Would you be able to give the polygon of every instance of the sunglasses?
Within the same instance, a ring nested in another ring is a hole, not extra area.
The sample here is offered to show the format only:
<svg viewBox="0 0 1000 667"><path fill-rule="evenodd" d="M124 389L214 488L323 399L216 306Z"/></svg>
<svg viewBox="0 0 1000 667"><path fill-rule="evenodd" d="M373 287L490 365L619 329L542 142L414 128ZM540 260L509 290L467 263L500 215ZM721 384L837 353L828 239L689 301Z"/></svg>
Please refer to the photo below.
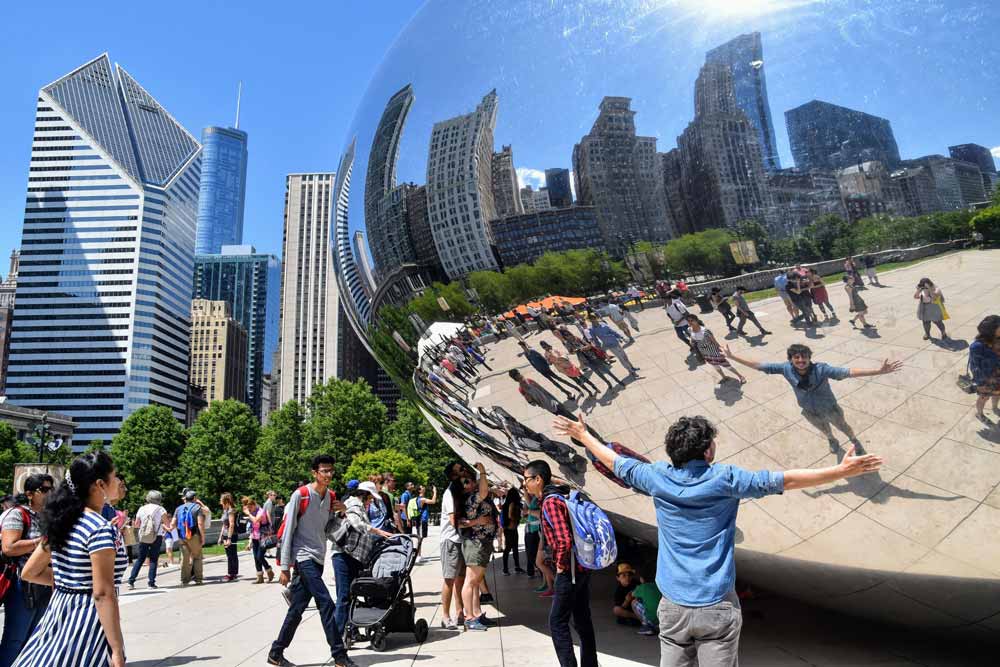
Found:
<svg viewBox="0 0 1000 667"><path fill-rule="evenodd" d="M43 486L38 489L38 492L45 493L51 492L54 488L51 486Z"/></svg>
<svg viewBox="0 0 1000 667"><path fill-rule="evenodd" d="M473 480L465 478L464 478L460 480L463 486L467 486L472 484Z"/></svg>

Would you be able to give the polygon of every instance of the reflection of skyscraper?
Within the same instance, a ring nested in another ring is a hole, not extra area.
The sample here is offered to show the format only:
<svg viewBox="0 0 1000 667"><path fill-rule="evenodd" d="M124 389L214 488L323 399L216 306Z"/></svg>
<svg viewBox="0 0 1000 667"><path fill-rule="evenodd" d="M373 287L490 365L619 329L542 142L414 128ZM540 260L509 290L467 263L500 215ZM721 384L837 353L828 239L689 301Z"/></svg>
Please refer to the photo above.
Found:
<svg viewBox="0 0 1000 667"><path fill-rule="evenodd" d="M186 417L190 331L190 305L202 146L120 66L113 69L106 53L41 89L37 97L35 135L29 171L29 183L6 388L7 397L15 404L72 415L77 424L75 435L83 444L94 439L110 441L129 412L153 403L169 407L179 421ZM86 188L86 202L79 199L76 188Z"/></svg>
<svg viewBox="0 0 1000 667"><path fill-rule="evenodd" d="M222 246L220 254L197 255L195 261L194 298L225 302L229 304L231 315L247 331L248 341L245 384L246 390L245 401L258 416L262 416L263 375L271 370L272 355L277 346L277 318L280 305L280 263L274 255L257 253L252 245Z"/></svg>
<svg viewBox="0 0 1000 667"><path fill-rule="evenodd" d="M414 252L405 214L405 194L396 187L396 168L400 140L407 116L414 100L411 86L407 85L389 99L375 132L369 158L365 184L364 200L365 222L371 250L377 270L385 275L401 264L414 261Z"/></svg>
<svg viewBox="0 0 1000 667"><path fill-rule="evenodd" d="M986 200L986 192L982 172L976 164L938 155L929 155L918 158L904 161L904 166L909 167L923 166L929 170L933 178L940 203L943 210L958 210Z"/></svg>
<svg viewBox="0 0 1000 667"><path fill-rule="evenodd" d="M736 104L755 128L764 168L768 171L780 170L780 163L767 93L761 37L759 31L739 36L709 51L706 55L706 62L729 65L732 75Z"/></svg>
<svg viewBox="0 0 1000 667"><path fill-rule="evenodd" d="M363 231L356 230L353 235L353 243L352 250L357 262L361 279L362 286L369 300L370 300L376 289L377 282L366 251L365 250L365 243Z"/></svg>
<svg viewBox="0 0 1000 667"><path fill-rule="evenodd" d="M330 237L333 247L333 263L338 279L342 280L347 292L343 297L350 298L353 304L353 312L357 313L362 327L366 327L370 321L371 311L371 302L365 291L357 262L352 249L349 230L349 200L356 142L352 141L346 153L342 156L335 183L334 200L334 226Z"/></svg>
<svg viewBox="0 0 1000 667"><path fill-rule="evenodd" d="M508 145L504 145L501 151L492 155L492 186L495 204L495 210L497 218L524 213L524 208L520 196L517 177L512 155L512 148Z"/></svg>
<svg viewBox="0 0 1000 667"><path fill-rule="evenodd" d="M608 248L619 248L624 237L638 240L667 241L673 236L673 227L662 196L662 176L656 151L656 138L636 136L634 112L630 107L631 99L624 97L604 97L600 105L600 112L589 134L573 147L573 165L578 204L595 206L602 235Z"/></svg>
<svg viewBox="0 0 1000 667"><path fill-rule="evenodd" d="M984 197L989 198L998 180L996 164L990 148L976 144L962 144L948 147L950 155L953 159L974 164L979 167L984 185Z"/></svg>
<svg viewBox="0 0 1000 667"><path fill-rule="evenodd" d="M785 112L786 121L792 154L797 168L803 171L816 168L833 170L840 169L868 161L879 161L891 170L901 162L899 152L890 123L887 119L818 100L814 100Z"/></svg>
<svg viewBox="0 0 1000 667"><path fill-rule="evenodd" d="M723 64L714 63L703 66L696 81L695 96L695 118L678 138L683 176L683 188L694 231L712 227L728 227L747 219L762 219L767 200L765 174L754 127L736 104L731 68Z"/></svg>
<svg viewBox="0 0 1000 667"><path fill-rule="evenodd" d="M497 111L497 95L495 89L485 96L474 112L436 123L433 127L428 161L426 186L429 217L433 237L442 265L449 278L454 279L476 270L493 270L498 267L491 249L492 240L487 221L496 218L492 184L493 135Z"/></svg>
<svg viewBox="0 0 1000 667"><path fill-rule="evenodd" d="M565 208L573 205L573 200L570 179L570 173L568 169L560 168L545 169L545 181L549 199L552 207L557 208Z"/></svg>
<svg viewBox="0 0 1000 667"><path fill-rule="evenodd" d="M549 198L549 193L547 189L543 187L538 190L534 190L531 185L527 185L520 190L520 197L523 204L524 213L538 212L548 210L553 208L552 204Z"/></svg>
<svg viewBox="0 0 1000 667"><path fill-rule="evenodd" d="M196 252L200 254L218 253L223 245L237 245L242 243L247 159L247 133L234 128L206 127L202 134L203 147L196 243Z"/></svg>

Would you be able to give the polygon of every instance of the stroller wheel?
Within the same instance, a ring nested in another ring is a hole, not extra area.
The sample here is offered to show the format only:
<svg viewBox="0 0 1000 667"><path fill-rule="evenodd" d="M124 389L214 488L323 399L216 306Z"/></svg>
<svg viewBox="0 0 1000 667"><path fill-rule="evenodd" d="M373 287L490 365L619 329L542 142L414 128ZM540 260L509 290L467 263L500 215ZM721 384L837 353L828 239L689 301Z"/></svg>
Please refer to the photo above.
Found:
<svg viewBox="0 0 1000 667"><path fill-rule="evenodd" d="M414 634L417 642L422 643L426 640L429 632L429 628L425 619L418 619L415 625Z"/></svg>
<svg viewBox="0 0 1000 667"><path fill-rule="evenodd" d="M387 648L387 634L380 628L378 628L373 631L370 642L371 649L377 652L384 652Z"/></svg>

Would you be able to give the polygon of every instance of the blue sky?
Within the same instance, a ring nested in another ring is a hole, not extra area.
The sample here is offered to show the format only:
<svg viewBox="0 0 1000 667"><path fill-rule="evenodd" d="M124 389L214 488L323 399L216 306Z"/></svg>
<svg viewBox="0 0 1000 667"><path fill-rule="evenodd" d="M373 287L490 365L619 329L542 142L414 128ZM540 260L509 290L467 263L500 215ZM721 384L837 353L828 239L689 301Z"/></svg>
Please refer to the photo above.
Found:
<svg viewBox="0 0 1000 667"><path fill-rule="evenodd" d="M36 89L106 50L197 137L203 125L232 123L237 80L245 81L241 126L251 137L244 241L280 255L284 176L289 172L335 170L346 136L358 137L351 219L353 228L362 225L358 209L370 136L388 96L410 82L417 97L401 142L398 179L424 183L428 142L432 123L469 111L494 86L500 96L495 144L513 144L515 163L525 171L571 165L572 145L591 128L602 95L632 96L639 133L657 137L659 150L671 149L693 114L693 84L708 49L750 29L762 32L770 104L783 166L791 166L783 112L815 97L890 118L903 157L946 152L948 144L974 142L1000 149L1000 51L996 38L1000 12L995 2L908 0L612 0L434 0L422 9L419 0L309 0L297 3L178 1L152 9L141 3L107 2L98 10L56 0L45 4L45 13L60 20L39 21L38 7L11 2L0 13L0 91L0 254L19 244Z"/></svg>

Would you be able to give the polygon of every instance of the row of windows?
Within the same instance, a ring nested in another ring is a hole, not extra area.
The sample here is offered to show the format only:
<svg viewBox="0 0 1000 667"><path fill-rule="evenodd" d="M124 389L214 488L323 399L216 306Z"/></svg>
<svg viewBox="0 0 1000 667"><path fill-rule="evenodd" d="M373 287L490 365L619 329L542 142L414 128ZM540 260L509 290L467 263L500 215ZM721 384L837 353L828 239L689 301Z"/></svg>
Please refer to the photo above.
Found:
<svg viewBox="0 0 1000 667"><path fill-rule="evenodd" d="M71 186L61 186L31 187L27 188L27 192L89 191L102 190L128 190L132 188L128 185L120 184L109 185ZM57 177L40 177L32 180L50 180L54 181L61 180L86 180L92 178L106 179L118 177L99 176L101 177L70 177L65 179Z"/></svg>
<svg viewBox="0 0 1000 667"><path fill-rule="evenodd" d="M89 243L133 242L137 239L134 237L85 238L81 237L75 237L71 238L56 238L24 239L21 245L51 245L74 244L74 247L82 247L82 244ZM90 231L81 229L77 232ZM45 232L35 232L39 234ZM66 233L64 232L54 232L57 233Z"/></svg>
<svg viewBox="0 0 1000 667"><path fill-rule="evenodd" d="M32 155L31 160L32 163L36 162L67 161L99 160L102 157L98 155L73 155L51 156L36 156ZM62 150L62 147L50 147L51 150ZM39 147L34 150L42 150L46 147ZM80 147L84 148L88 147Z"/></svg>
<svg viewBox="0 0 1000 667"><path fill-rule="evenodd" d="M30 266L47 266L45 267L76 265L113 264L134 263L134 258L97 258L88 260L57 260L53 259L47 260L23 260L19 263L21 267ZM44 254L41 251L37 254ZM84 275L91 272L87 271Z"/></svg>
<svg viewBox="0 0 1000 667"><path fill-rule="evenodd" d="M115 254L134 253L135 249L131 247L124 247L120 248L86 248L64 249L21 250L21 256L48 255L69 255L92 254ZM103 259L84 260L79 263L85 264L110 262L112 260ZM40 264L50 264L53 262L49 261L47 262L40 262Z"/></svg>
<svg viewBox="0 0 1000 667"><path fill-rule="evenodd" d="M52 212L54 213L80 211L100 211L123 210L138 210L139 206L129 206L83 206L63 207L25 208L25 213L47 213ZM135 196L127 196L125 197L111 197L115 199L131 199ZM99 201L103 197L97 197Z"/></svg>
<svg viewBox="0 0 1000 667"><path fill-rule="evenodd" d="M14 338L12 342L17 343L54 343L77 342L127 342L128 336L89 336L75 337L71 336L65 337L20 337Z"/></svg>
<svg viewBox="0 0 1000 667"><path fill-rule="evenodd" d="M120 200L139 200L139 195L133 194L128 195L95 195L81 196L59 197L41 197L29 196L28 203L57 203L75 201L97 201ZM90 189L107 189L100 186L95 186ZM117 188L128 188L128 186L114 186Z"/></svg>
<svg viewBox="0 0 1000 667"><path fill-rule="evenodd" d="M96 232L104 233L115 232L125 232L138 230L135 226L122 226L118 227L60 227L54 228L24 229L23 235L42 234L60 234L73 233Z"/></svg>
<svg viewBox="0 0 1000 667"><path fill-rule="evenodd" d="M24 218L25 225L32 224L59 222L63 223L92 222L134 221L138 220L138 216L74 216L70 217L40 217Z"/></svg>
<svg viewBox="0 0 1000 667"><path fill-rule="evenodd" d="M29 166L29 172L59 171L76 170L104 170L111 169L110 165L100 164L94 164L92 165L73 165L45 167ZM69 156L73 159L81 159L94 156ZM54 158L43 158L41 157L36 160L46 161ZM117 175L113 178L119 178Z"/></svg>
<svg viewBox="0 0 1000 667"><path fill-rule="evenodd" d="M90 146L84 145L67 145L65 146L32 146L32 153L40 152L59 151L88 150L92 150ZM74 139L74 137L38 137L34 141L57 140L63 140ZM44 157L36 157L33 155L31 160L44 160ZM99 156L88 156L89 159L99 159Z"/></svg>
<svg viewBox="0 0 1000 667"><path fill-rule="evenodd" d="M124 399L124 393L103 393L77 394L61 393L55 394L51 393L33 394L24 394L18 393L16 397L20 400L36 400L49 399L58 400L81 399ZM87 406L88 409L92 406Z"/></svg>
<svg viewBox="0 0 1000 667"><path fill-rule="evenodd" d="M105 376L109 375L113 376L117 375L124 376L125 372L124 369L95 369L91 370L61 370L52 374L58 374L59 377L70 376L78 377L83 376L100 375ZM7 377L32 377L43 376L49 373L40 370L22 371L12 370L7 373Z"/></svg>
<svg viewBox="0 0 1000 667"><path fill-rule="evenodd" d="M17 383L11 382L6 383L7 389L16 388L38 389L45 388L80 387L124 387L125 382L107 382L95 381L73 382L62 381L60 382L40 382L36 383L18 382Z"/></svg>

